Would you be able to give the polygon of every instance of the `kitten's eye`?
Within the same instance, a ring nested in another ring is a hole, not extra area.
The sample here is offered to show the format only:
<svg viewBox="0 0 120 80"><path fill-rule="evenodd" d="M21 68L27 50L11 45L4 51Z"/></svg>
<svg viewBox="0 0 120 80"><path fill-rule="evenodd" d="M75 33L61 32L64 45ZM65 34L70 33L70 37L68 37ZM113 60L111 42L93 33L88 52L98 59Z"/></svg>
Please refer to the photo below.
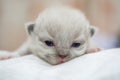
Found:
<svg viewBox="0 0 120 80"><path fill-rule="evenodd" d="M76 48L80 46L82 44L80 43L74 43L70 46L73 47L75 47Z"/></svg>
<svg viewBox="0 0 120 80"><path fill-rule="evenodd" d="M44 41L46 45L51 47L55 45L54 44L52 41L47 41L49 40L45 41Z"/></svg>

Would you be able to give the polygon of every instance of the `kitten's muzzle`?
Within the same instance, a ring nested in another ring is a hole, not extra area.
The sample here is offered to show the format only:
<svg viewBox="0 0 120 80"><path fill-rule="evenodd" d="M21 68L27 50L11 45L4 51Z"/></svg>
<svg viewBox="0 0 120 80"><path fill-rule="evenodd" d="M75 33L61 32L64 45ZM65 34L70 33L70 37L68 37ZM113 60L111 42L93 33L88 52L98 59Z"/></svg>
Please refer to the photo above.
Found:
<svg viewBox="0 0 120 80"><path fill-rule="evenodd" d="M69 54L58 54L58 56L62 59L66 58L68 55Z"/></svg>
<svg viewBox="0 0 120 80"><path fill-rule="evenodd" d="M58 52L58 58L59 56L62 60L63 59L69 56L69 49L59 49Z"/></svg>

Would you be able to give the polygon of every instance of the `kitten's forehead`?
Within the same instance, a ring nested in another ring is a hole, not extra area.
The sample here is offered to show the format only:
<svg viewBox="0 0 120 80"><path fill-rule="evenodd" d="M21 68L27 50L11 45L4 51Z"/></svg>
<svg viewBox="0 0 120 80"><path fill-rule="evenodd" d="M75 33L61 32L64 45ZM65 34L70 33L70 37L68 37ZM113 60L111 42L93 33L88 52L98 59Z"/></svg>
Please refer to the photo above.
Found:
<svg viewBox="0 0 120 80"><path fill-rule="evenodd" d="M55 28L53 27L62 28L64 27L60 27L63 26L65 27L63 28L72 28L73 26L73 29L76 25L77 27L80 26L84 26L84 27L89 24L89 23L84 15L81 11L74 9L66 7L59 7L61 8L57 7L59 8L49 8L43 11L38 17L36 21L36 25L41 26L39 28L43 27L47 27L50 28L48 27Z"/></svg>
<svg viewBox="0 0 120 80"><path fill-rule="evenodd" d="M52 21L49 25L45 24L47 25L43 25L45 26L38 29L37 29L36 33L37 31L39 35L40 34L43 33L45 36L45 33L47 37L48 36L55 39L55 38L59 40L60 39L65 39L63 40L67 39L68 40L78 38L80 35L81 37L81 34L87 35L89 29L84 25L77 25L68 23L71 25L56 23L52 24Z"/></svg>
<svg viewBox="0 0 120 80"><path fill-rule="evenodd" d="M83 14L83 13L77 10L76 10L69 8L52 8L48 9L44 11L42 12L44 13L41 13L36 21L36 25L35 29L39 34L39 31L41 35L41 32L45 32L49 34L46 35L48 35L55 38L55 36L58 40L60 37L60 39L64 38L63 39L67 38L65 39L70 39L76 37L76 38L80 36L80 34L81 34L89 28L89 23Z"/></svg>

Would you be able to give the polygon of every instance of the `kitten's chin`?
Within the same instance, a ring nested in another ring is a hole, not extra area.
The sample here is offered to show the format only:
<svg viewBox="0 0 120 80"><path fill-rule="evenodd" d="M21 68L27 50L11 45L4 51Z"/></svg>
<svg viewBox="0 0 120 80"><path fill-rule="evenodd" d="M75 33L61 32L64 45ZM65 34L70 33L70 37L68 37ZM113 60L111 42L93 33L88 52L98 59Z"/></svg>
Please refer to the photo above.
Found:
<svg viewBox="0 0 120 80"><path fill-rule="evenodd" d="M55 62L47 61L47 62L52 65L57 65L67 62L67 61L62 60L60 61Z"/></svg>
<svg viewBox="0 0 120 80"><path fill-rule="evenodd" d="M56 65L64 63L68 61L70 59L65 58L67 59L62 59L54 55L48 55L43 57L39 56L41 58L48 63L52 65Z"/></svg>
<svg viewBox="0 0 120 80"><path fill-rule="evenodd" d="M69 58L71 57L62 59L59 57L55 57L51 56L51 57L48 58L47 56L44 60L48 62L48 63L52 65L56 65L64 63L71 60L72 59L74 58Z"/></svg>
<svg viewBox="0 0 120 80"><path fill-rule="evenodd" d="M55 54L48 54L46 55L39 55L39 57L48 63L52 65L56 65L64 63L69 61L76 57L79 57L75 55L70 55L64 58L62 58Z"/></svg>
<svg viewBox="0 0 120 80"><path fill-rule="evenodd" d="M49 60L45 60L50 64L53 65L57 65L65 62L63 61L58 60L60 59L47 59Z"/></svg>

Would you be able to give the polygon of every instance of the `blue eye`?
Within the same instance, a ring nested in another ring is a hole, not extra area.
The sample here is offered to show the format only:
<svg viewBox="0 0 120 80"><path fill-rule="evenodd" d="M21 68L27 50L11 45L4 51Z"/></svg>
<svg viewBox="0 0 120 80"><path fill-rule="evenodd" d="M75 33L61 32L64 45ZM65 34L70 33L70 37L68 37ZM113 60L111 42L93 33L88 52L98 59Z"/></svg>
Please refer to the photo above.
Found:
<svg viewBox="0 0 120 80"><path fill-rule="evenodd" d="M52 41L47 41L49 40L45 41L44 41L46 45L51 47L55 45L54 44Z"/></svg>
<svg viewBox="0 0 120 80"><path fill-rule="evenodd" d="M73 47L75 47L76 48L80 46L82 44L80 43L74 43L70 46Z"/></svg>

